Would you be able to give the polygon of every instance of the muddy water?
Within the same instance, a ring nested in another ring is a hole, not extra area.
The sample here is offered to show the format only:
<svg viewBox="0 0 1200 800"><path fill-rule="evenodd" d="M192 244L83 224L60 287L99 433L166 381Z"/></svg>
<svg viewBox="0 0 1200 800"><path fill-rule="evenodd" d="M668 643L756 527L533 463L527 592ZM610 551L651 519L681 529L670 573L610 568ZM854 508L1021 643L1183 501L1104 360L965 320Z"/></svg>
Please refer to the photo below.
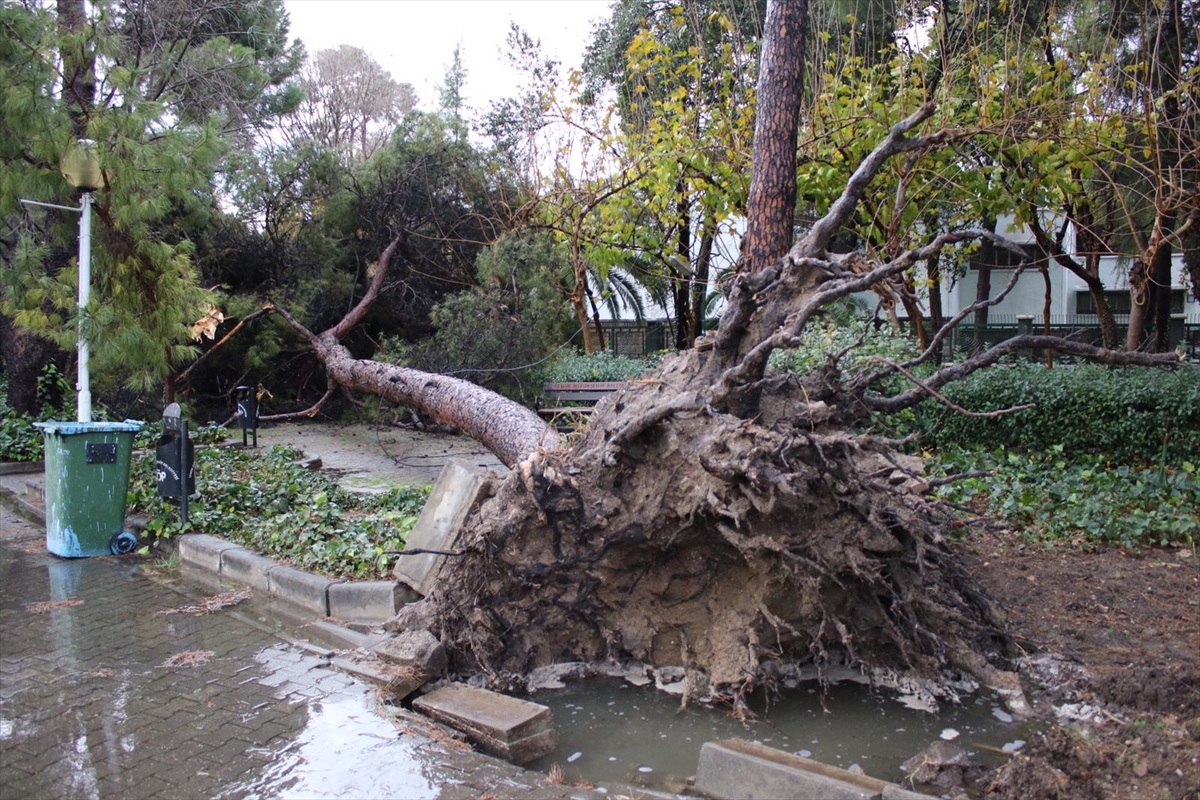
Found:
<svg viewBox="0 0 1200 800"><path fill-rule="evenodd" d="M943 708L937 715L904 707L895 697L873 693L865 686L847 683L833 685L824 700L817 688L796 688L767 707L761 698L751 704L759 719L746 725L732 718L724 709L693 704L680 714L679 699L647 687L636 687L616 679L595 679L570 683L563 689L536 692L531 699L551 707L561 739L557 751L530 766L547 771L554 763L562 767L568 783L581 779L593 784L604 781L627 782L654 788L680 791L686 778L695 774L703 742L731 738L747 739L844 768L855 768L880 779L898 781L903 777L899 765L935 740L946 737L968 750L979 764L994 761L1005 744L1029 738L1025 726L1011 721L998 700L982 697L970 699L960 706Z"/></svg>

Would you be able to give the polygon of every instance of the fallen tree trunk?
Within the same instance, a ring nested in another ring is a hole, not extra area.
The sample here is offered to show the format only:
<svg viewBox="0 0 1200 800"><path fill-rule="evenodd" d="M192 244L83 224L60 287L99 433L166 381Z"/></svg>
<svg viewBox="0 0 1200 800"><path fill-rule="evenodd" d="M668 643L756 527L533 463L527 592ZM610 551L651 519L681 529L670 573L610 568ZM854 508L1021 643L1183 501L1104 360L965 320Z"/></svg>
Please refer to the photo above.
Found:
<svg viewBox="0 0 1200 800"><path fill-rule="evenodd" d="M555 450L559 443L557 432L528 408L482 387L457 378L424 372L375 361L355 358L338 340L353 326L338 325L318 335L312 334L283 309L275 308L277 312L311 343L318 358L324 366L331 382L353 390L374 394L396 403L414 408L437 423L452 425L485 446L510 468L535 450ZM377 276L377 281L387 268L384 260Z"/></svg>
<svg viewBox="0 0 1200 800"><path fill-rule="evenodd" d="M841 352L807 376L768 372L771 353L800 344L808 325L828 303L886 282L949 248L980 238L1023 255L1020 248L987 231L944 234L883 264L827 253L827 247L889 157L940 146L951 134L912 135L933 113L927 104L896 125L853 174L841 196L801 240L772 264L738 274L728 287L728 303L717 331L599 404L580 441L567 449L532 412L470 383L352 357L338 341L353 326L343 323L317 336L287 318L310 340L333 381L409 405L480 440L514 469L468 523L432 594L406 609L397 624L430 628L440 636L458 673L486 673L495 683L515 683L533 668L556 662L633 659L681 669L694 695L716 689L739 696L756 685L778 681L805 665L824 675L835 665L877 675L886 672L923 676L946 688L965 674L1020 697L1016 680L1006 669L1010 646L999 611L968 577L946 538L961 523L926 493L919 462L861 428L872 411L901 411L995 360L1000 350L943 368L905 393L882 395L879 382L931 360L950 329L973 311L997 303L1003 294L974 303L933 334L922 355L906 363L875 363L851 372ZM1106 350L1033 336L1012 346L1069 347L1076 354L1114 359ZM1178 364L1176 355L1122 354L1127 363ZM378 293L392 247L380 261L368 297Z"/></svg>

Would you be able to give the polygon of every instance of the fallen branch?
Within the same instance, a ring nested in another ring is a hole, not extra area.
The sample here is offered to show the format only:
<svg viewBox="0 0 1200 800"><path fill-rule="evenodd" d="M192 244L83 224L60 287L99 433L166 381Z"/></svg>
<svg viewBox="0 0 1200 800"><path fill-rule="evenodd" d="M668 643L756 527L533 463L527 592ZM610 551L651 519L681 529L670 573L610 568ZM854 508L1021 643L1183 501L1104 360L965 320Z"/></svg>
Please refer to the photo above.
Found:
<svg viewBox="0 0 1200 800"><path fill-rule="evenodd" d="M914 384L928 393L933 399L952 410L971 418L980 418L993 419L1005 415L1034 408L1036 404L1028 403L1017 406L985 412L977 412L966 409L954 403L918 378L910 371L903 366L889 359L881 357L874 357L870 362L888 364Z"/></svg>
<svg viewBox="0 0 1200 800"><path fill-rule="evenodd" d="M233 328L211 347L203 353L182 372L177 377L177 383L183 384L197 367L204 363L210 356L225 344L248 324L259 317L269 313L270 307L266 306L242 318Z"/></svg>
<svg viewBox="0 0 1200 800"><path fill-rule="evenodd" d="M307 409L300 411L268 415L258 417L258 421L273 422L280 422L310 419L316 415L333 396L338 387L336 383L329 380L327 390L319 400Z"/></svg>

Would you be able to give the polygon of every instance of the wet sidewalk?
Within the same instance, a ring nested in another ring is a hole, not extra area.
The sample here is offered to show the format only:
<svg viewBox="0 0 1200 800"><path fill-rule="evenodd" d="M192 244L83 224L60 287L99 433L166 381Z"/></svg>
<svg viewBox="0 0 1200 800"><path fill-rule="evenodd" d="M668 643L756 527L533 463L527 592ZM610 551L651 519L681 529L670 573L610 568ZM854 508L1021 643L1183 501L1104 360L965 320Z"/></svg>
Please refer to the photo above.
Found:
<svg viewBox="0 0 1200 800"><path fill-rule="evenodd" d="M319 797L462 798L483 796L600 797L600 793L547 784L542 777L422 735L429 730L378 714L374 689L332 668L320 653L283 641L236 608L200 615L173 613L203 597L172 570L147 568L141 559L103 558L64 560L46 554L43 531L0 507L0 798L18 800L45 798L200 798Z"/></svg>

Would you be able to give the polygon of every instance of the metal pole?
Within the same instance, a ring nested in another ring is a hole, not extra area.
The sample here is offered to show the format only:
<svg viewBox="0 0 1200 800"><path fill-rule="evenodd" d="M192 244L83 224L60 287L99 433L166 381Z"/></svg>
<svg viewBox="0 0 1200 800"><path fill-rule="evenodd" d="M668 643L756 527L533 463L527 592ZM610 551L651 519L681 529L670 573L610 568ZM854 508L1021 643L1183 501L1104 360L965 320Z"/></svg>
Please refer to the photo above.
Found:
<svg viewBox="0 0 1200 800"><path fill-rule="evenodd" d="M180 454L181 498L181 520L185 525L188 521L188 507L190 490L189 479L192 468L189 458L188 447L188 426L187 421L181 419L179 446Z"/></svg>
<svg viewBox="0 0 1200 800"><path fill-rule="evenodd" d="M90 253L91 233L91 192L83 192L82 197L79 242L79 277L78 297L79 323L77 349L78 374L77 379L77 421L83 423L92 422L92 401L90 389L89 356L89 349L84 330L84 312L90 300L91 277Z"/></svg>

